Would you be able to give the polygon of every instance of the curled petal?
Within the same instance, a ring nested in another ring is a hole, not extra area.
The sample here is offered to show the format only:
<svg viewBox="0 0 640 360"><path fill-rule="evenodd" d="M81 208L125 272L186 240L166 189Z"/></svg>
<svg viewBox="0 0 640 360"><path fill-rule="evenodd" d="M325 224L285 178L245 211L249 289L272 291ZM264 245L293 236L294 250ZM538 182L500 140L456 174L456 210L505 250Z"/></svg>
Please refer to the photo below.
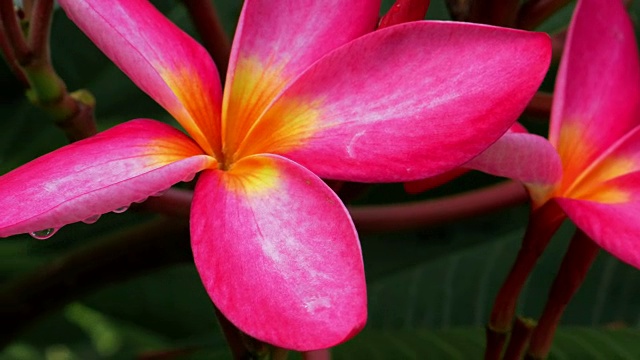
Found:
<svg viewBox="0 0 640 360"><path fill-rule="evenodd" d="M33 232L51 228L58 228L67 224L84 220L125 206L167 189L173 184L193 177L198 171L215 164L214 159L202 154L202 150L190 139L181 132L165 124L151 120L135 120L117 126L92 137L73 143L34 160L0 177L0 207L4 210L0 219L0 236L4 237L21 233Z"/></svg>
<svg viewBox="0 0 640 360"><path fill-rule="evenodd" d="M513 124L542 81L550 59L550 41L546 34L525 32L471 24L423 21L403 24L382 29L355 40L322 58L297 79L269 109L252 129L239 153L246 154L269 152L281 154L301 164L324 178L365 182L406 181L424 178L449 170L467 161L494 142Z"/></svg>
<svg viewBox="0 0 640 360"><path fill-rule="evenodd" d="M526 185L535 203L540 204L545 201L552 195L552 191L562 178L562 164L555 149L546 138L533 134L509 132L478 156L464 165L467 168L478 170L494 175L513 179Z"/></svg>
<svg viewBox="0 0 640 360"><path fill-rule="evenodd" d="M459 167L438 175L424 179L404 183L405 191L410 194L417 194L442 185L459 177L468 172L469 168L465 166ZM528 133L527 129L519 123L514 123L503 137L513 133Z"/></svg>
<svg viewBox="0 0 640 360"><path fill-rule="evenodd" d="M579 2L575 11L557 78L553 104L549 139L557 148L565 167L565 182L570 183L587 167L621 137L631 129L640 123L640 65L633 26L621 0L590 0Z"/></svg>
<svg viewBox="0 0 640 360"><path fill-rule="evenodd" d="M146 0L61 0L60 3L68 15L103 52L144 91L169 111L208 154L220 153L220 129L221 85L215 65L204 48L165 17Z"/></svg>
<svg viewBox="0 0 640 360"><path fill-rule="evenodd" d="M552 145L544 138L535 134L521 133L507 133L481 154L467 163L465 167L485 172L493 175L505 177L530 185L554 185L562 178L562 166L559 158Z"/></svg>
<svg viewBox="0 0 640 360"><path fill-rule="evenodd" d="M228 73L225 94L225 110L223 123L225 148L231 152L239 146L248 130L277 95L296 77L305 69L322 56L340 46L375 29L381 0L358 0L354 1L334 0L325 1L307 0L272 1L268 0L247 0L244 5L234 40Z"/></svg>
<svg viewBox="0 0 640 360"><path fill-rule="evenodd" d="M275 155L258 155L242 159L227 171L214 170L204 172L198 181L193 201L191 222L192 246L196 265L206 289L217 307L242 331L258 339L287 349L304 350L327 348L349 339L363 327L366 320L366 293L361 252L353 224L346 210L336 195L316 176L296 163Z"/></svg>

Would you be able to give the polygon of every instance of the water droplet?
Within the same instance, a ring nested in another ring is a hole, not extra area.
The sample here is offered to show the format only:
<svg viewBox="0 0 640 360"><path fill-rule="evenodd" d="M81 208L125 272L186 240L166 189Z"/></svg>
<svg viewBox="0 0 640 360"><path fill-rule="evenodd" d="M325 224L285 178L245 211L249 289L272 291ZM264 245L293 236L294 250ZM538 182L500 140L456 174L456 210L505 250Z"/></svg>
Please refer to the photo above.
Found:
<svg viewBox="0 0 640 360"><path fill-rule="evenodd" d="M98 221L101 215L99 214L92 216L82 221L87 224L92 224Z"/></svg>
<svg viewBox="0 0 640 360"><path fill-rule="evenodd" d="M112 211L115 213L122 213L128 210L129 208L129 206L122 206L124 207L120 207Z"/></svg>
<svg viewBox="0 0 640 360"><path fill-rule="evenodd" d="M33 232L30 233L31 236L36 239L40 240L44 240L49 238L53 236L57 231L57 229L53 228L49 228L47 229L41 230Z"/></svg>
<svg viewBox="0 0 640 360"><path fill-rule="evenodd" d="M135 203L141 203L145 202L148 198L149 197L145 197L141 199L135 201Z"/></svg>
<svg viewBox="0 0 640 360"><path fill-rule="evenodd" d="M151 195L155 197L163 196L166 192L169 189L165 189L167 190L163 190L155 193L153 194Z"/></svg>

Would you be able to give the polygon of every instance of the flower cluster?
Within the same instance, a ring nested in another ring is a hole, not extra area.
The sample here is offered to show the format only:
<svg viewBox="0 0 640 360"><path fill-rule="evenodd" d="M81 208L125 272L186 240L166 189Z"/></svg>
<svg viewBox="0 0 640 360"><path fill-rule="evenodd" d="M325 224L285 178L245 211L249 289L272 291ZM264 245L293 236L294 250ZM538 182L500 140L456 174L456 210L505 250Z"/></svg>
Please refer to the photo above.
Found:
<svg viewBox="0 0 640 360"><path fill-rule="evenodd" d="M324 179L370 183L415 181L427 178L436 185L472 168L523 182L532 198L531 234L545 226L547 238L530 240L541 250L565 216L573 220L587 238L634 266L640 267L638 204L638 127L640 119L640 68L633 29L621 1L579 0L556 81L549 140L526 132L516 121L541 84L551 61L551 40L543 33L458 22L416 21L400 23L419 8L425 11L427 2L395 9L379 23L380 0L303 0L291 1L245 0L237 27L224 83L209 53L146 0L59 0L66 14L135 84L171 114L184 131L152 119L135 119L51 152L0 177L0 237L30 232L35 238L48 238L61 227L78 221L93 222L103 213L118 211L198 175L190 215L191 248L201 280L215 306L241 331L271 345L303 351L331 347L354 336L365 325L367 314L365 274L358 236L347 209ZM501 303L490 327L508 332L518 291L511 289Z"/></svg>

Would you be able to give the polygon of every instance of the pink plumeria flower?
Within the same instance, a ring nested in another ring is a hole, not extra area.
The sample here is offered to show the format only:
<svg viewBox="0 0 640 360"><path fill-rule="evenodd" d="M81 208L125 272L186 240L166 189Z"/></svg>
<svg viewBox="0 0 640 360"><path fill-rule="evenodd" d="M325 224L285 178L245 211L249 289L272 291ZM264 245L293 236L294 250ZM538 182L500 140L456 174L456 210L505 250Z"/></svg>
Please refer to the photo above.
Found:
<svg viewBox="0 0 640 360"><path fill-rule="evenodd" d="M547 35L460 23L420 22L394 26L368 34L377 25L379 0L245 1L234 40L226 84L223 92L214 63L204 49L144 0L60 0L67 14L135 83L173 115L190 136L156 120L141 119L131 121L55 151L0 177L0 237L58 227L117 209L165 189L200 171L190 215L193 256L204 286L217 307L238 328L257 339L289 349L304 350L330 347L352 337L366 322L366 293L362 257L357 235L346 208L320 178L369 182L405 181L434 175L458 166L486 148L509 128L542 81L550 59L550 41Z"/></svg>
<svg viewBox="0 0 640 360"><path fill-rule="evenodd" d="M640 128L640 65L633 26L621 0L583 0L578 2L569 31L556 82L549 135L549 141L530 134L508 134L483 154L468 164L472 167L523 181L532 195L534 210L554 200L569 218L585 233L599 245L619 258L640 268Z"/></svg>

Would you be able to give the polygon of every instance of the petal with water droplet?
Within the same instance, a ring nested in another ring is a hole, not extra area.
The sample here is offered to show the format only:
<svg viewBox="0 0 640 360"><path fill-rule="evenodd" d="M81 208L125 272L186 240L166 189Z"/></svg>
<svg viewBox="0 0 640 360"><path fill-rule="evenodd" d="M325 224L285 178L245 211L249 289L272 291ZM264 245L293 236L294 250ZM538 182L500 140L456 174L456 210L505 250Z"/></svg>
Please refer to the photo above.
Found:
<svg viewBox="0 0 640 360"><path fill-rule="evenodd" d="M44 240L48 239L54 235L57 231L59 229L53 228L49 228L45 229L32 232L29 233L29 235L38 240Z"/></svg>
<svg viewBox="0 0 640 360"><path fill-rule="evenodd" d="M24 165L0 177L0 208L2 212L0 219L0 236L4 237L16 234L32 232L50 228L58 228L67 224L84 220L96 215L108 212L165 189L186 177L210 166L215 166L215 160L207 155L190 139L180 131L168 125L152 120L135 120L117 126L87 139L68 145Z"/></svg>

